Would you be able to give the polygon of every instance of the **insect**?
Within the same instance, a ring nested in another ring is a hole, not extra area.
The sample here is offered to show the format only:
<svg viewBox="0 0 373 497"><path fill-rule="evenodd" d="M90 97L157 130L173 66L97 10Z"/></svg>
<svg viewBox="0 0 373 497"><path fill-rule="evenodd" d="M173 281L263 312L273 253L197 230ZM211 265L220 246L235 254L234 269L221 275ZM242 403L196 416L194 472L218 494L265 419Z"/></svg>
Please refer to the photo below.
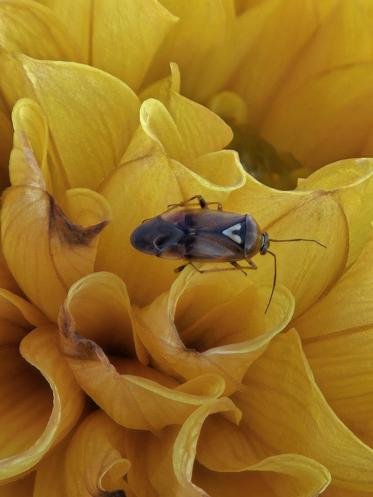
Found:
<svg viewBox="0 0 373 497"><path fill-rule="evenodd" d="M254 218L248 214L241 214L223 211L222 204L218 202L208 202L200 195L196 195L181 203L169 205L166 211L155 217L146 220L134 230L131 236L131 242L133 247L145 253L169 259L183 259L189 262L176 268L176 272L182 271L186 266L191 265L200 273L223 271L238 270L246 274L246 270L256 270L258 266L250 259L257 254L270 254L274 261L274 275L272 289L265 312L266 313L272 300L276 284L277 272L276 254L269 250L270 242L313 242L326 249L326 246L314 239L297 238L291 239L277 239L269 238L268 232L262 232ZM229 262L232 267L200 269L193 262L212 262ZM242 265L237 261L246 261L247 265ZM216 205L216 210L208 207Z"/></svg>

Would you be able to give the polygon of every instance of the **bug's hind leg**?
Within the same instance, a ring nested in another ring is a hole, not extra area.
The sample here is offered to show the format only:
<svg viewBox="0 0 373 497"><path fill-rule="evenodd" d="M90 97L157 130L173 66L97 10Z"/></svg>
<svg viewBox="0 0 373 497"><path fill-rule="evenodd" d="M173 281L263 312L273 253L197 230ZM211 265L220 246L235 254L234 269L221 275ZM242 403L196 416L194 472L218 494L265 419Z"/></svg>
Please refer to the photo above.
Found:
<svg viewBox="0 0 373 497"><path fill-rule="evenodd" d="M202 208L206 208L210 205L217 205L217 210L222 210L222 204L219 202L206 202L206 201L202 195L195 195L189 199L179 203L175 204L169 204L167 209L171 210L178 207L182 207L187 205L188 204L192 201L197 199L199 203L194 203L189 205L198 205Z"/></svg>

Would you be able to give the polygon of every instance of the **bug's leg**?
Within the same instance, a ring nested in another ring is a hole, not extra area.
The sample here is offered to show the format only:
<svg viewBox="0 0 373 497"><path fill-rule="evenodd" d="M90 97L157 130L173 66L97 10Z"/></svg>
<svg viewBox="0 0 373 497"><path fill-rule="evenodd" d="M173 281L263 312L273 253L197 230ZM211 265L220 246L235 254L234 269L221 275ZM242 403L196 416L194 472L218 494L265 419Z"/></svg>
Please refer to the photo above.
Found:
<svg viewBox="0 0 373 497"><path fill-rule="evenodd" d="M199 203L193 203L189 205L198 205L202 208L205 208L211 205L215 205L217 206L217 210L221 211L223 208L221 203L219 202L206 202L206 201L202 195L196 195L185 201L175 204L169 204L167 209L171 210L178 207L182 207L188 204L192 201L197 199Z"/></svg>
<svg viewBox="0 0 373 497"><path fill-rule="evenodd" d="M257 269L257 265L250 259L246 259L247 263L248 262L250 269L254 269L255 270Z"/></svg>
<svg viewBox="0 0 373 497"><path fill-rule="evenodd" d="M215 205L217 206L217 210L220 211L224 210L223 209L222 204L219 202L208 202L207 201L206 206Z"/></svg>
<svg viewBox="0 0 373 497"><path fill-rule="evenodd" d="M247 274L242 266L241 266L235 261L229 263L233 266L233 268L240 271L246 276L247 276Z"/></svg>
<svg viewBox="0 0 373 497"><path fill-rule="evenodd" d="M205 200L202 196L203 195L196 195L186 200L176 204L169 204L168 207L170 210L178 207L182 207L186 205L190 202L196 199L198 199L198 204L194 204L194 205L198 205L202 208L204 208L207 206L207 202Z"/></svg>

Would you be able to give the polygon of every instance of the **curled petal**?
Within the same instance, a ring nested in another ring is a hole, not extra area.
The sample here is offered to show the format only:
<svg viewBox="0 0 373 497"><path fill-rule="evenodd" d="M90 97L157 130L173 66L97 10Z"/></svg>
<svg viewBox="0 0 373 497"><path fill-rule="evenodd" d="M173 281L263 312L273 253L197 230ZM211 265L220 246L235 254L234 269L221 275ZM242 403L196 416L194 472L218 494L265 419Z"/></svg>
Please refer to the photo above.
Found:
<svg viewBox="0 0 373 497"><path fill-rule="evenodd" d="M116 168L138 124L138 113L139 103L137 97L124 83L99 70L88 66L66 62L40 61L21 55L2 53L0 57L0 68L9 74L9 78L3 78L0 84L7 104L12 107L20 97L28 97L37 101L48 121L50 137L50 146L48 150L48 159L53 181L60 190L75 187L86 187L95 189L109 173ZM84 91L77 91L76 88L84 88Z"/></svg>
<svg viewBox="0 0 373 497"><path fill-rule="evenodd" d="M191 464L195 457L199 461L195 465L193 477L194 482L212 495L235 495L245 497L248 488L255 489L257 495L270 497L296 495L300 497L307 497L318 494L330 483L331 478L328 470L323 466L314 460L297 454L282 454L261 459L253 443L252 436L244 426L235 424L222 415L211 415L215 412L208 406L203 406L193 413L187 420L182 427L174 445L174 461L181 461L177 474L182 476L184 481L187 480L185 472L191 477L190 468L187 463ZM198 439L197 454L195 444ZM187 455L180 458L180 454Z"/></svg>
<svg viewBox="0 0 373 497"><path fill-rule="evenodd" d="M194 481L211 495L218 497L223 497L231 492L238 497L246 497L248 488L257 495L264 497L286 497L293 495L300 497L316 496L323 492L330 483L330 474L326 468L312 459L296 454L281 454L281 455L269 457L256 464L251 465L239 472L230 473L226 472L220 473L210 471L197 464L194 476Z"/></svg>
<svg viewBox="0 0 373 497"><path fill-rule="evenodd" d="M9 0L0 4L0 42L1 46L10 52L21 52L33 57L42 59L78 60L78 54L64 26L58 17L47 8L37 2L29 2L21 0Z"/></svg>
<svg viewBox="0 0 373 497"><path fill-rule="evenodd" d="M201 105L186 98L175 91L171 90L165 103L155 99L148 99L142 105L140 111L140 120L143 130L152 138L159 143L167 155L186 164L192 159L224 148L231 140L233 136L229 126L225 124L223 120L211 111ZM193 126L189 126L192 121Z"/></svg>
<svg viewBox="0 0 373 497"><path fill-rule="evenodd" d="M170 384L167 376L139 364L134 361L116 360L117 370L102 350L94 341L82 337L75 332L73 321L65 307L60 317L61 346L70 367L78 383L91 398L113 419L120 425L134 429L157 430L169 424L180 424L197 407L221 395L224 390L224 382L222 378L216 375L202 375L194 380L173 388L164 385Z"/></svg>
<svg viewBox="0 0 373 497"><path fill-rule="evenodd" d="M8 348L1 363L3 368L9 367L9 378L3 384L4 391L2 397L6 403L3 403L2 435L3 439L1 445L2 459L0 459L0 480L10 479L31 469L51 448L55 444L62 439L74 425L81 414L84 403L84 398L82 394L58 349L57 336L53 327L44 327L37 329L30 333L22 340L20 350L24 359L38 370L49 384L50 390L46 382L41 382L41 377L17 356L17 349ZM26 427L20 431L20 426Z"/></svg>
<svg viewBox="0 0 373 497"><path fill-rule="evenodd" d="M186 379L194 378L202 373L214 373L222 375L226 382L226 391L231 392L238 388L241 380L250 365L261 355L272 338L286 327L292 316L294 304L291 294L283 288L277 288L271 306L269 314L265 315L264 311L271 290L265 287L258 290L240 274L199 274L192 270L185 269L171 287L170 292L162 295L147 307L135 310L136 331L158 368L172 375Z"/></svg>
<svg viewBox="0 0 373 497"><path fill-rule="evenodd" d="M372 472L373 460L373 451L356 437L338 418L327 403L316 384L310 368L302 351L299 338L294 330L288 333L280 335L273 340L267 350L250 368L245 378L243 391L235 393L233 400L243 413L242 425L249 435L256 450L270 455L282 451L297 453L315 459L329 470L336 485L348 489L373 492Z"/></svg>
<svg viewBox="0 0 373 497"><path fill-rule="evenodd" d="M115 495L115 491L126 490L126 486L122 479L130 467L130 462L123 457L124 441L124 429L115 423L101 411L97 411L86 418L78 428L67 448L65 459L65 479L66 495L73 497L87 497L95 495Z"/></svg>
<svg viewBox="0 0 373 497"><path fill-rule="evenodd" d="M59 306L63 301L68 286L83 275L92 271L96 254L97 236L106 224L110 214L106 201L96 192L85 189L75 190L66 194L66 209L74 215L74 222L65 215L52 196L46 191L45 182L27 138L16 131L15 147L10 164L13 186L8 189L3 198L3 207L1 215L2 242L5 259L13 275L24 292L52 321L56 319ZM89 225L85 227L80 224L89 221ZM16 113L21 110L22 102Z"/></svg>
<svg viewBox="0 0 373 497"><path fill-rule="evenodd" d="M66 311L71 315L80 334L95 341L101 346L127 356L133 356L135 351L132 327L132 316L130 303L125 283L117 276L111 273L100 272L89 275L76 282L70 289L65 304Z"/></svg>
<svg viewBox="0 0 373 497"><path fill-rule="evenodd" d="M237 423L240 417L240 413L231 401L227 398L222 398L208 403L198 408L186 421L182 427L167 427L157 434L128 432L126 437L127 443L128 457L133 463L128 475L128 480L131 487L139 497L147 495L161 495L165 497L172 497L176 495L184 497L206 497L207 494L203 490L192 483L192 473L200 427L197 422L211 414L221 413L233 422Z"/></svg>

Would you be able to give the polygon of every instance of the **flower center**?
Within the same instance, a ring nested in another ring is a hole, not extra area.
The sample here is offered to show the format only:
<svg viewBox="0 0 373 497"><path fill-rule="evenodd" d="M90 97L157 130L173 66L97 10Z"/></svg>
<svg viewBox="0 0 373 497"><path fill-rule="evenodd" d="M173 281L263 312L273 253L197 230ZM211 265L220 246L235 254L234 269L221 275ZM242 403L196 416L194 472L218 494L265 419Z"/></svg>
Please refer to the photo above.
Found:
<svg viewBox="0 0 373 497"><path fill-rule="evenodd" d="M257 134L247 125L241 125L233 124L228 122L234 133L233 141L229 144L229 148L236 150L239 154L241 163L248 173L255 177L261 182L275 188L283 190L292 189L296 186L297 178L307 176L312 172L307 168L302 166L294 157L291 153L279 151L271 144Z"/></svg>

